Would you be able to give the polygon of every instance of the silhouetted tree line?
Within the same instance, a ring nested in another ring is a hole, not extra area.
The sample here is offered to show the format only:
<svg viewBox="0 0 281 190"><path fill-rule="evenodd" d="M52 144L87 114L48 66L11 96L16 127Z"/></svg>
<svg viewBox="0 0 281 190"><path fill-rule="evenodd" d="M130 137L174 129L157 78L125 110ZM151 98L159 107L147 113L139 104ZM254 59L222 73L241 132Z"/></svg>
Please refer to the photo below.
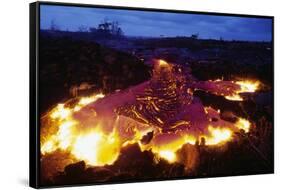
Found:
<svg viewBox="0 0 281 190"><path fill-rule="evenodd" d="M88 28L84 26L80 26L78 29L79 32L88 32L92 33L96 35L113 36L120 37L124 36L124 33L118 21L109 21L106 19L105 19L96 27L90 27Z"/></svg>
<svg viewBox="0 0 281 190"><path fill-rule="evenodd" d="M110 36L119 37L123 37L124 35L124 33L118 21L110 21L106 19L105 19L96 27L89 27L82 25L78 27L78 32L83 33L90 33L95 35L107 37ZM54 19L51 21L49 30L52 31L59 31L63 32L60 28L59 26Z"/></svg>

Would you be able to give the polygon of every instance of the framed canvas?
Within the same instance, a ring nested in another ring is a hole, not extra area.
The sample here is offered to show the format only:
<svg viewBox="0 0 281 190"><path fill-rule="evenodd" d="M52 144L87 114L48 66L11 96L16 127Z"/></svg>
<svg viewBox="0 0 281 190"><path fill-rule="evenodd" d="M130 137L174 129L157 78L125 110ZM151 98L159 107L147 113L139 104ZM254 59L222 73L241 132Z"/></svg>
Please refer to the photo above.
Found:
<svg viewBox="0 0 281 190"><path fill-rule="evenodd" d="M247 15L176 10L170 10L46 2L30 3L30 186L35 188L65 186L152 181L274 173L274 76L274 44L273 31L274 18L270 16Z"/></svg>

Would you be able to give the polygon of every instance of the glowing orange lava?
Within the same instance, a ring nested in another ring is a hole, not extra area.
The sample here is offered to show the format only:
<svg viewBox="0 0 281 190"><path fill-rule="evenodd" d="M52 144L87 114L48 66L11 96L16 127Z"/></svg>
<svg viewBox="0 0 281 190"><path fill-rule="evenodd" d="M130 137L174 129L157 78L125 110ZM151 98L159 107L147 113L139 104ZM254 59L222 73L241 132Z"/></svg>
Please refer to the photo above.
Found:
<svg viewBox="0 0 281 190"><path fill-rule="evenodd" d="M159 62L159 65L164 67L170 65L165 61L160 59L158 62Z"/></svg>
<svg viewBox="0 0 281 190"><path fill-rule="evenodd" d="M238 94L248 92L252 93L257 91L260 85L260 82L258 81L254 81L246 80L244 81L239 81L233 82L238 85L239 85L240 90L235 91L235 93L231 95L225 96L226 99L234 101L243 101L243 98Z"/></svg>
<svg viewBox="0 0 281 190"><path fill-rule="evenodd" d="M113 164L117 159L120 153L121 149L129 144L138 143L142 151L146 150L150 150L154 153L156 157L160 157L166 160L170 163L177 162L178 160L176 152L185 144L195 145L200 139L205 138L205 146L219 146L233 139L233 133L237 130L242 129L246 132L249 132L251 124L249 121L243 118L238 118L237 122L226 125L218 126L214 126L209 123L206 124L206 132L202 134L185 133L181 134L176 133L174 134L164 133L146 122L145 126L148 128L142 129L136 127L128 128L127 132L132 135L126 138L119 133L123 126L114 126L112 131L103 130L107 127L104 123L98 121L96 114L92 116L97 118L96 124L91 124L82 130L79 121L74 118L73 114L80 111L86 106L106 97L102 94L96 94L88 97L83 97L74 105L68 106L63 103L59 104L47 114L48 122L41 127L46 129L40 140L42 155L50 154L58 150L68 152L77 160L84 160L88 165L95 166L103 166L107 164ZM255 92L259 86L259 82L245 81L238 81L234 83L241 87L231 96L224 96L228 99L241 101L243 100L238 93L247 92ZM148 131L154 131L154 135L150 143L142 145L141 140ZM156 138L160 138L166 135L174 135L172 140L168 141L164 141L161 145L156 142ZM210 108L206 108L202 111L208 114L212 111L217 115L219 115L220 110L214 110ZM107 121L113 121L112 124L119 120L119 114L112 118L106 118ZM190 125L189 121L178 121L173 125ZM167 67L169 64L163 60L159 60L159 66ZM164 123L158 116L156 119L160 124ZM156 104L152 104L155 110L160 111ZM129 119L127 117L128 123L134 123ZM126 121L126 116L122 118ZM95 110L91 113L96 113ZM137 113L134 113L140 118Z"/></svg>

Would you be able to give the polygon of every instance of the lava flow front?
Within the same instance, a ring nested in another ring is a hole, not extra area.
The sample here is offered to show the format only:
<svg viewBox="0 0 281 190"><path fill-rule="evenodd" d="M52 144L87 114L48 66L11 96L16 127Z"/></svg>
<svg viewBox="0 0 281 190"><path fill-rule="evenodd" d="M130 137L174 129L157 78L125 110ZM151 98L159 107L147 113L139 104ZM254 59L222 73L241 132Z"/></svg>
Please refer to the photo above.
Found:
<svg viewBox="0 0 281 190"><path fill-rule="evenodd" d="M235 132L242 130L247 134L251 129L252 124L247 119L232 114L231 118L223 116L221 111L210 106L204 106L201 99L193 94L199 90L223 97L229 101L244 101L240 93L253 93L259 88L259 81L224 81L220 80L210 81L197 81L190 78L188 73L179 65L168 63L163 60L157 60L154 64L153 74L150 80L125 90L106 95L102 93L70 100L59 104L41 117L41 153L43 159L58 154L64 154L64 160L56 159L51 164L57 166L50 169L57 172L62 171L68 165L80 161L84 161L88 167L97 166L114 165L122 153L122 149L136 143L142 152L147 151L152 151L156 163L163 159L170 163L182 163L188 168L192 168L194 163L190 161L185 161L180 154L182 147L187 146L191 147L199 145L222 147L225 143L233 140ZM45 168L46 172L51 176L54 172Z"/></svg>

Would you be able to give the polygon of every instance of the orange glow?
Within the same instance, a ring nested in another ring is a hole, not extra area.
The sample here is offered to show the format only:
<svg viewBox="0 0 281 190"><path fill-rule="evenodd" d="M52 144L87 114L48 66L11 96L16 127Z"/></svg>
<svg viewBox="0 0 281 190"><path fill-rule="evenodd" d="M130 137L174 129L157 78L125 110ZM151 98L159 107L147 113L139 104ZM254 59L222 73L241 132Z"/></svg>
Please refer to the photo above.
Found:
<svg viewBox="0 0 281 190"><path fill-rule="evenodd" d="M251 81L248 80L244 81L237 81L236 84L240 85L241 90L239 91L242 92L255 92L258 88L260 84L259 81Z"/></svg>
<svg viewBox="0 0 281 190"><path fill-rule="evenodd" d="M53 150L54 152L56 148L54 139L52 138L49 139L49 140L44 143L41 147L41 152L43 155L49 153L53 152Z"/></svg>
<svg viewBox="0 0 281 190"><path fill-rule="evenodd" d="M163 158L169 162L172 163L176 161L176 155L173 151L167 150L161 150L160 152L159 150L159 155L162 159Z"/></svg>
<svg viewBox="0 0 281 190"><path fill-rule="evenodd" d="M226 99L234 101L243 101L243 99L240 95L236 94L232 94L234 95L226 96L225 97Z"/></svg>
<svg viewBox="0 0 281 190"><path fill-rule="evenodd" d="M190 145L195 145L196 142L196 138L195 137L190 135L186 135L184 138L184 142L187 143L192 144Z"/></svg>
<svg viewBox="0 0 281 190"><path fill-rule="evenodd" d="M97 161L97 150L100 140L101 142L102 136L102 135L98 133L91 133L89 134L78 136L76 142L74 143L72 153L79 159L84 160L88 163L91 164L95 164Z"/></svg>
<svg viewBox="0 0 281 190"><path fill-rule="evenodd" d="M175 139L171 141L160 145L156 144L154 144L151 148L150 146L146 147L144 147L144 151L146 149L151 149L153 153L157 155L157 156L166 160L170 163L173 163L178 161L176 153L184 144L188 144L195 145L196 141L196 137L191 135L181 135L183 136L179 136Z"/></svg>
<svg viewBox="0 0 281 190"><path fill-rule="evenodd" d="M233 82L238 85L239 85L240 89L235 92L235 93L231 95L225 96L226 99L234 101L243 101L243 98L238 94L247 92L252 93L257 91L260 85L260 82L258 81L254 81L246 80L244 81L239 81Z"/></svg>
<svg viewBox="0 0 281 190"><path fill-rule="evenodd" d="M82 97L79 101L77 105L76 104L73 110L76 112L80 110L82 107L87 105L93 102L94 102L99 99L104 97L104 94L100 93L101 94L92 95L94 96Z"/></svg>
<svg viewBox="0 0 281 190"><path fill-rule="evenodd" d="M102 166L106 164L111 164L118 158L120 146L119 139L113 136L113 134L109 135L105 135L102 131L93 131L85 134L79 135L78 135L74 142L71 152L76 158L80 160L84 160L88 165L97 166Z"/></svg>
<svg viewBox="0 0 281 190"><path fill-rule="evenodd" d="M71 113L70 109L64 107L64 104L58 104L58 105L53 111L50 116L53 119L64 119L68 117Z"/></svg>
<svg viewBox="0 0 281 190"><path fill-rule="evenodd" d="M73 128L74 122L70 121L67 121L63 123L59 126L59 129L57 135L58 145L60 149L64 150L68 148L71 144L72 138L74 136L73 132Z"/></svg>
<svg viewBox="0 0 281 190"><path fill-rule="evenodd" d="M164 67L170 65L165 61L160 59L158 62L159 64L159 66L163 66Z"/></svg>
<svg viewBox="0 0 281 190"><path fill-rule="evenodd" d="M230 129L226 128L215 128L211 126L209 126L208 129L211 135L210 137L206 137L206 145L216 145L227 141L231 139L232 133L232 131Z"/></svg>
<svg viewBox="0 0 281 190"><path fill-rule="evenodd" d="M241 118L239 118L237 122L236 121L235 126L239 129L243 129L246 133L249 132L251 124L250 123L248 120Z"/></svg>
<svg viewBox="0 0 281 190"><path fill-rule="evenodd" d="M82 97L79 102L78 104L82 106L84 106L90 103L94 102L99 99L104 97L104 94L100 93L101 94L97 94L92 96L86 97Z"/></svg>

